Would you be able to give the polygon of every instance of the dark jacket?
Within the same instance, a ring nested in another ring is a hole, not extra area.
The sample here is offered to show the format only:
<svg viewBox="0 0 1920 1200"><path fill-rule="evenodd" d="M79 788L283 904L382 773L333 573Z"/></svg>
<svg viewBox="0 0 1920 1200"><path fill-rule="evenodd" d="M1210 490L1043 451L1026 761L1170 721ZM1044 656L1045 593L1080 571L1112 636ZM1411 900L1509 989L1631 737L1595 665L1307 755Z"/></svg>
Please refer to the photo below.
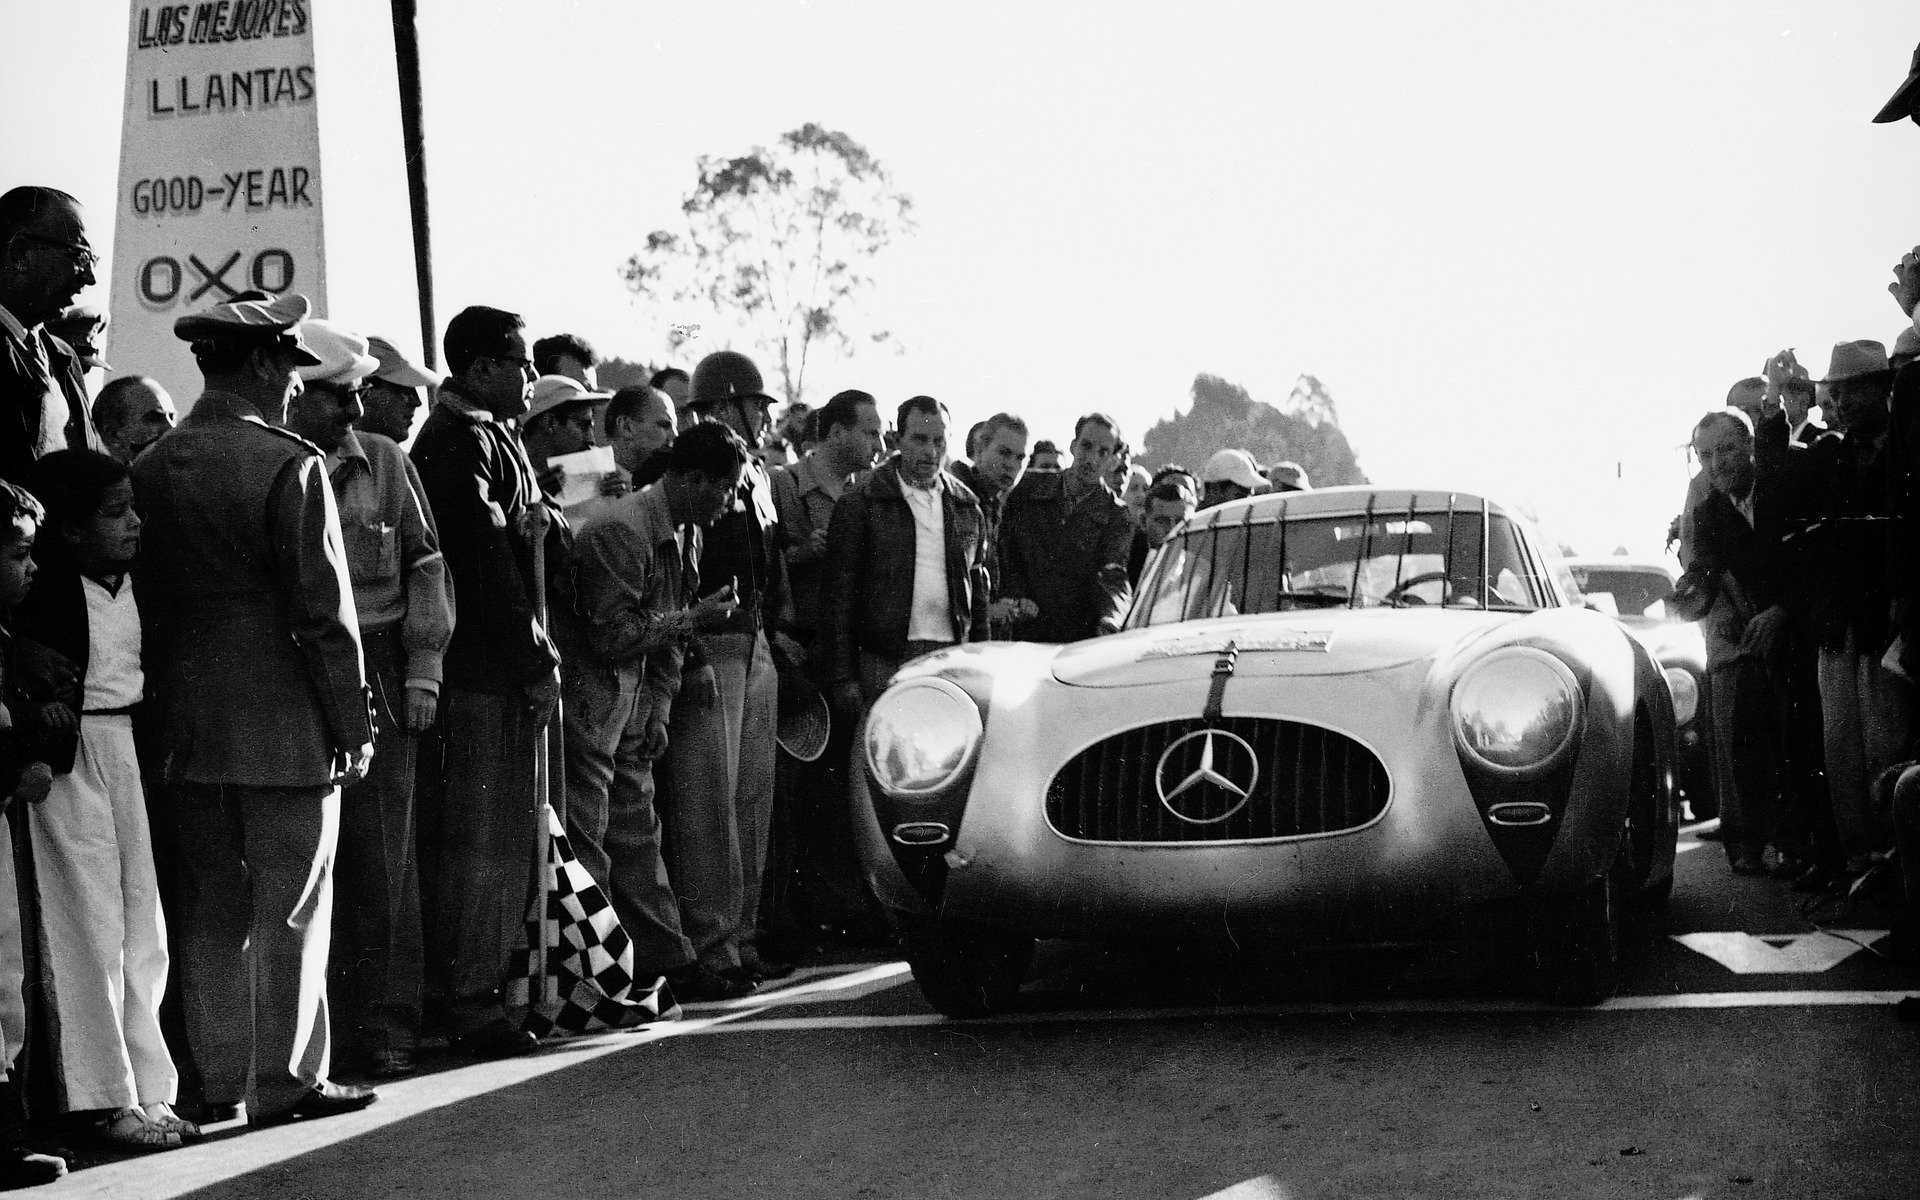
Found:
<svg viewBox="0 0 1920 1200"><path fill-rule="evenodd" d="M1734 579L1750 609L1747 618L1783 601L1787 581L1782 562L1778 511L1764 490L1756 486L1754 497L1754 521L1751 525L1725 493L1713 489L1692 511L1693 570Z"/></svg>
<svg viewBox="0 0 1920 1200"><path fill-rule="evenodd" d="M914 585L917 527L893 460L847 490L836 505L830 524L821 592L819 658L822 677L831 684L860 679L858 650L896 659L905 656ZM953 641L985 640L987 633L987 590L983 564L984 522L978 501L967 488L949 475L942 477L942 514L946 548L946 574Z"/></svg>
<svg viewBox="0 0 1920 1200"><path fill-rule="evenodd" d="M1075 502L1069 502L1064 489L1065 472L1029 473L1009 494L999 532L999 561L1003 576L995 597L1031 599L1041 610L1035 619L1014 625L1015 636L1031 641L1062 642L1078 640L1117 630L1132 599L1127 568L1134 530L1124 503L1103 485L1094 487Z"/></svg>
<svg viewBox="0 0 1920 1200"><path fill-rule="evenodd" d="M1890 641L1888 570L1895 524L1890 501L1890 434L1880 447L1842 433L1829 433L1804 450L1785 447L1785 418L1776 416L1763 421L1756 446L1756 462L1775 465L1789 499L1784 523L1792 554L1802 565L1795 573L1810 587L1812 633L1822 648L1838 651L1851 631L1858 653L1877 659Z"/></svg>
<svg viewBox="0 0 1920 1200"><path fill-rule="evenodd" d="M1002 578L998 560L998 545L999 529L1005 510L1008 491L989 488L972 464L963 461L954 463L948 471L969 489L980 503L985 524L983 558L989 579L989 600L1000 598Z"/></svg>
<svg viewBox="0 0 1920 1200"><path fill-rule="evenodd" d="M267 423L252 404L237 396L208 390L184 420L139 457L132 472L136 505L143 519L139 565L145 658L165 697L172 777L190 783L302 788L329 785L341 757L373 741L368 695L342 540L323 457L311 443Z"/></svg>
<svg viewBox="0 0 1920 1200"><path fill-rule="evenodd" d="M30 592L14 614L14 626L18 640L35 642L63 656L72 665L75 683L73 695L56 697L21 673L21 689L37 701L57 700L80 714L90 659L91 635L87 600L80 571L74 557L52 533L37 539L34 551L36 572ZM65 733L48 733L45 740L45 760L56 775L72 771L78 745L78 730ZM139 587L129 574L122 582L122 587L133 587L136 609L141 604ZM143 723L151 706L142 702L135 714L135 721Z"/></svg>
<svg viewBox="0 0 1920 1200"><path fill-rule="evenodd" d="M0 478L18 482L38 454L44 392L49 383L58 388L67 402L66 442L69 447L86 448L91 425L90 408L84 381L84 366L66 343L42 330L28 330L28 338L37 338L46 352L48 371L43 376L32 346L22 341L0 322Z"/></svg>
<svg viewBox="0 0 1920 1200"><path fill-rule="evenodd" d="M752 634L770 628L784 631L792 625L793 612L783 551L785 544L771 483L765 468L755 461L746 468L734 508L705 530L696 596L706 596L731 584L740 605L722 627L709 632Z"/></svg>
<svg viewBox="0 0 1920 1200"><path fill-rule="evenodd" d="M560 658L537 611L533 547L518 529L530 505L543 502L532 465L512 428L494 419L450 381L417 436L411 451L439 536L459 615L442 661L446 685L489 694L516 694L547 679Z"/></svg>

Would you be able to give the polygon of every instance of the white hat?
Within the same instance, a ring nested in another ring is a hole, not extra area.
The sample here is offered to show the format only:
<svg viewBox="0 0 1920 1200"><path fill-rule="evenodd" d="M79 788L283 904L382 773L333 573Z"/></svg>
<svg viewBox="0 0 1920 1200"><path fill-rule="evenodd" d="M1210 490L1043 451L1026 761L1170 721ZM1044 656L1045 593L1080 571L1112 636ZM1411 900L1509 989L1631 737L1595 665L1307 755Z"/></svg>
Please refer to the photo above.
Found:
<svg viewBox="0 0 1920 1200"><path fill-rule="evenodd" d="M369 351L380 363L374 374L376 378L404 387L438 386L439 380L434 375L417 366L404 356L389 340L376 335L369 338Z"/></svg>
<svg viewBox="0 0 1920 1200"><path fill-rule="evenodd" d="M1202 484L1229 482L1248 489L1259 489L1267 486L1267 481L1262 475L1250 454L1243 450L1235 449L1223 449L1218 451L1207 461L1202 473Z"/></svg>
<svg viewBox="0 0 1920 1200"><path fill-rule="evenodd" d="M369 353L369 340L361 335L344 329L324 319L308 317L299 323L299 333L306 346L319 360L317 364L299 366L300 377L306 382L334 384L346 386L359 382L378 369L380 362Z"/></svg>
<svg viewBox="0 0 1920 1200"><path fill-rule="evenodd" d="M523 428L536 418L561 406L573 403L587 403L611 397L612 393L590 391L582 384L570 377L558 375L545 375L538 378L533 385L529 410L522 419Z"/></svg>

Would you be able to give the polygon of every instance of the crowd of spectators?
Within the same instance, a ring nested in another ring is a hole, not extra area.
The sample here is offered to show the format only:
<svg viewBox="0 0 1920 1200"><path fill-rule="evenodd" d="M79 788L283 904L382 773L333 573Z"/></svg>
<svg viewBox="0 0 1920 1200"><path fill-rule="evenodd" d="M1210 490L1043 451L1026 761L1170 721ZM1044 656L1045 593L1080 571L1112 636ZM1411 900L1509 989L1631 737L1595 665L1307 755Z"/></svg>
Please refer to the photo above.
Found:
<svg viewBox="0 0 1920 1200"><path fill-rule="evenodd" d="M1706 642L1708 730L1719 837L1733 873L1781 878L1800 893L1879 897L1896 911L1893 931L1874 948L1890 958L1920 962L1920 794L1914 680L1920 669L1920 486L1920 323L1919 247L1896 264L1890 290L1906 321L1890 353L1881 341L1857 340L1834 345L1823 377L1814 380L1790 349L1768 358L1761 374L1737 380L1722 406L1700 417L1691 439L1700 467L1671 531L1685 569L1674 600L1678 611L1701 619Z"/></svg>
<svg viewBox="0 0 1920 1200"><path fill-rule="evenodd" d="M500 308L468 307L444 328L444 379L345 320L313 318L303 296L240 293L176 321L205 381L184 417L154 378L110 371L96 348L105 315L66 307L95 277L81 209L65 193L31 186L0 195L0 792L11 812L0 833L0 1121L0 1186L43 1182L65 1167L25 1148L25 1101L112 1147L161 1150L201 1140L204 1122L312 1120L372 1103L371 1081L414 1072L424 1045L482 1059L524 1054L538 1043L507 984L524 946L539 832L549 805L628 936L637 980L660 980L680 1002L739 1000L829 946L881 946L892 936L860 878L847 796L854 729L900 663L937 647L989 637L1065 641L1116 631L1147 555L1198 507L1263 490L1307 487L1299 467L1223 450L1201 472L1136 465L1114 417L1094 412L1075 422L1065 453L1004 411L972 427L958 461L946 405L920 394L891 409L857 389L781 412L749 357L724 350L611 393L596 387L596 352L569 333L528 341L522 318ZM797 688L831 707L825 751L810 756L780 749L780 695Z"/></svg>

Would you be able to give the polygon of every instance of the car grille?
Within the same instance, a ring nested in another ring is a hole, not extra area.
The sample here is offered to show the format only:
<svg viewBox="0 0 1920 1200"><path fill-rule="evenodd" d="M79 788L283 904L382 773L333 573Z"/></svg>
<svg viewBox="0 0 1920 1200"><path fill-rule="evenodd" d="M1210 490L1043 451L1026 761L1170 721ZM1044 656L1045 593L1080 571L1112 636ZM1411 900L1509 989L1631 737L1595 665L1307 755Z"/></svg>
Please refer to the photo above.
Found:
<svg viewBox="0 0 1920 1200"><path fill-rule="evenodd" d="M1223 719L1214 726L1214 772L1248 792L1245 804L1230 790L1205 781L1170 800L1190 819L1184 820L1162 802L1156 778L1164 774L1171 792L1206 766L1207 724L1198 718L1137 728L1110 737L1081 752L1056 775L1047 791L1047 822L1061 835L1078 840L1120 843L1205 843L1279 838L1336 832L1363 826L1386 810L1390 784L1383 764L1368 748L1345 735L1313 725L1276 719L1240 717ZM1244 749L1223 734L1235 735L1252 749L1260 770L1249 790Z"/></svg>

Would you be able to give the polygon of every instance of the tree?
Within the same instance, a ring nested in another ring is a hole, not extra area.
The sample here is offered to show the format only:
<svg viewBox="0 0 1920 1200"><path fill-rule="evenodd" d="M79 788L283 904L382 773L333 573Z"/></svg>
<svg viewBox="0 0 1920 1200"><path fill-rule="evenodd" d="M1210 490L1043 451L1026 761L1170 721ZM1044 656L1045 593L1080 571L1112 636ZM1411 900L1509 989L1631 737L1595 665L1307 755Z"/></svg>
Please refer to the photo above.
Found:
<svg viewBox="0 0 1920 1200"><path fill-rule="evenodd" d="M743 157L697 159L697 183L681 204L685 231L656 230L620 270L632 291L658 305L699 302L720 318L732 321L790 403L803 398L807 366L816 347L831 346L850 356L863 344L886 344L892 335L859 320L858 301L873 285L864 267L895 238L913 231L910 198L896 190L883 165L848 135L811 123L782 135L771 149L756 146Z"/></svg>
<svg viewBox="0 0 1920 1200"><path fill-rule="evenodd" d="M1334 402L1324 385L1312 375L1301 375L1288 399L1285 411L1254 400L1245 388L1213 375L1199 374L1193 381L1189 411L1156 423L1146 434L1137 460L1151 469L1176 461L1197 473L1213 453L1226 447L1246 450L1264 465L1287 459L1301 464L1315 487L1368 482L1338 424Z"/></svg>
<svg viewBox="0 0 1920 1200"><path fill-rule="evenodd" d="M658 369L650 363L629 361L619 357L611 357L602 360L596 367L595 380L602 391L616 391L623 387L646 385Z"/></svg>

